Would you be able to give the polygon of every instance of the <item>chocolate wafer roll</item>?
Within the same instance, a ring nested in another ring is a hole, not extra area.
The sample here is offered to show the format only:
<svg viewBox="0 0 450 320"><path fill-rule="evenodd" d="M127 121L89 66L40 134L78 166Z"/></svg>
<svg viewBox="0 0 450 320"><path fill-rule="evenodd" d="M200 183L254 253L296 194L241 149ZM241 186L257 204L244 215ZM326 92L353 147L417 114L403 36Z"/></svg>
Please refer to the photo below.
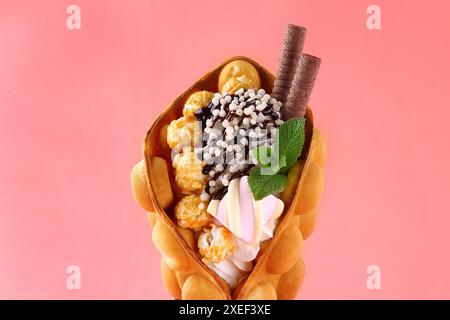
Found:
<svg viewBox="0 0 450 320"><path fill-rule="evenodd" d="M298 65L294 78L291 85L288 97L282 109L282 118L285 120L296 117L303 118L306 112L307 105L320 67L321 59L317 57L307 54L303 54Z"/></svg>
<svg viewBox="0 0 450 320"><path fill-rule="evenodd" d="M284 38L284 42L279 61L279 66L277 72L277 79L282 80L282 82L275 82L272 96L283 103L286 101L289 90L285 89L286 84L291 84L296 69L302 53L306 33L306 29L302 27L290 24L288 24ZM280 88L279 85L283 85L283 88Z"/></svg>

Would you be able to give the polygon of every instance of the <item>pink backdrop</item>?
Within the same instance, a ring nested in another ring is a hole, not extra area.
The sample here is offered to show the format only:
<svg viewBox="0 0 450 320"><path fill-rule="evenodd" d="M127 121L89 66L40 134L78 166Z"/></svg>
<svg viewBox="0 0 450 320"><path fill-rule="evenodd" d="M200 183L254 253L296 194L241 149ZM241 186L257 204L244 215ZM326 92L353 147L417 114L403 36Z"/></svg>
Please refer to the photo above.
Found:
<svg viewBox="0 0 450 320"><path fill-rule="evenodd" d="M153 246L145 215L134 203L129 189L129 170L140 159L141 141L151 122L168 102L205 72L231 55L246 55L275 71L286 23L296 23L308 27L306 52L321 56L323 63L311 102L318 124L327 138L329 155L319 223L315 234L306 243L304 254L307 272L300 298L388 299L407 298L450 298L450 199L449 105L450 55L448 1L374 1L382 10L382 30L368 30L366 8L372 1L258 1L137 1L49 0L35 1L0 0L0 298L169 298L160 281L158 252ZM369 290L366 285L366 267L373 263L381 267L382 290ZM66 8L73 2L81 7L81 30L66 29ZM81 267L81 290L67 290L66 285L66 267L73 264Z"/></svg>

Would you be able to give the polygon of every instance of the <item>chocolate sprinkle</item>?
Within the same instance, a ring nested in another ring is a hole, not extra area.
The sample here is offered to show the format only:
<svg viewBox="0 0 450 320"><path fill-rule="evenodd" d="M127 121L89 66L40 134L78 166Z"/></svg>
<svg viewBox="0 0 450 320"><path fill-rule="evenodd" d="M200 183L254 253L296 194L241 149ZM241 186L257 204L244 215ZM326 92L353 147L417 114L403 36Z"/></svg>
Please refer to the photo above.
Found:
<svg viewBox="0 0 450 320"><path fill-rule="evenodd" d="M254 166L250 158L250 149L258 145L267 144L271 144L271 131L267 129L263 140L261 136L253 137L248 134L252 129L257 135L257 130L261 130L261 134L263 134L263 130L269 128L276 128L282 123L280 110L281 106L280 102L265 94L265 90L261 90L256 93L251 89L244 93L243 90L232 95L226 94L218 96L222 103L216 104L213 103L214 99L204 108L196 111L195 116L201 123L203 132L202 137L202 152L196 153L199 158L205 162L201 172L209 177L204 191L211 196L212 199L221 199L226 193L228 189L227 185L223 185L222 180L225 174L228 182L234 179L247 175L253 166ZM231 123L235 120L235 124L231 126L233 129L233 139L227 139L226 128L221 124L225 121ZM252 113L259 114L259 119L256 121L253 114L253 123L250 122L252 115L243 113L241 116L237 112L237 108L244 112L246 108L254 109ZM204 159L204 154L209 152L211 148L220 149L219 156L214 155ZM220 135L214 139L206 128L219 130ZM262 103L266 103L266 107L262 110L255 109ZM227 148L217 144L219 140L226 144ZM226 114L219 115L222 113L214 115L214 109ZM215 181L214 188L210 186L209 181ZM242 137L240 129L244 129L246 134ZM236 146L240 151L235 154L234 147ZM223 170L216 170L218 165L221 165ZM240 130L234 130L234 125L238 126ZM233 110L230 110L230 104L234 104ZM243 119L248 119L245 125ZM240 139L245 139L245 145ZM231 147L232 151L228 151L228 147ZM229 102L221 100L226 98ZM237 163L240 158L242 163ZM234 169L231 172L231 165Z"/></svg>

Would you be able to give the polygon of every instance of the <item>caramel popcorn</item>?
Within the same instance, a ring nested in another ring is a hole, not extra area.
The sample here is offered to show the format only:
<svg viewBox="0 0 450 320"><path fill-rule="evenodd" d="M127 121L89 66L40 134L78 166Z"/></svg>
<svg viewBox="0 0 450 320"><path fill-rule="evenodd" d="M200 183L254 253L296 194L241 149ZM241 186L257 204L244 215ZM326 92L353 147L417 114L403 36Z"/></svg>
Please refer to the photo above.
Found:
<svg viewBox="0 0 450 320"><path fill-rule="evenodd" d="M200 231L203 226L210 222L211 216L207 212L207 207L208 203L201 200L200 196L196 195L190 195L185 197L176 205L175 210L175 216L179 225L184 228L190 228L196 231Z"/></svg>
<svg viewBox="0 0 450 320"><path fill-rule="evenodd" d="M224 93L233 94L240 89L249 90L247 89L252 89L256 90L258 89L256 84L246 76L244 74L243 76L235 77L231 77L223 86L221 92Z"/></svg>
<svg viewBox="0 0 450 320"><path fill-rule="evenodd" d="M244 60L234 60L226 65L222 70L220 74L218 83L219 91L223 92L224 91L223 87L231 78L244 76L256 86L252 89L258 89L260 86L260 77L258 72L254 66L251 63ZM243 89L248 89L247 87Z"/></svg>
<svg viewBox="0 0 450 320"><path fill-rule="evenodd" d="M183 115L187 117L194 117L196 111L204 107L206 107L211 100L213 96L213 93L208 91L198 91L194 93L187 99L183 111Z"/></svg>
<svg viewBox="0 0 450 320"><path fill-rule="evenodd" d="M196 132L200 132L200 130L195 130L197 123L196 119L192 118L184 117L180 118L172 121L167 129L167 142L170 148L181 147L179 148L189 147L194 145L194 139Z"/></svg>
<svg viewBox="0 0 450 320"><path fill-rule="evenodd" d="M203 229L203 231L199 237L198 241L198 245L199 251L202 257L206 260L210 262L214 262L218 263L226 259L231 253L234 247L234 242L232 234L229 230L222 226L218 226L212 223Z"/></svg>
<svg viewBox="0 0 450 320"><path fill-rule="evenodd" d="M178 186L184 194L200 194L206 185L206 181L207 177L202 173L203 162L198 159L197 158L192 150L187 150L184 152L176 154L173 160L172 164L175 169L175 181Z"/></svg>

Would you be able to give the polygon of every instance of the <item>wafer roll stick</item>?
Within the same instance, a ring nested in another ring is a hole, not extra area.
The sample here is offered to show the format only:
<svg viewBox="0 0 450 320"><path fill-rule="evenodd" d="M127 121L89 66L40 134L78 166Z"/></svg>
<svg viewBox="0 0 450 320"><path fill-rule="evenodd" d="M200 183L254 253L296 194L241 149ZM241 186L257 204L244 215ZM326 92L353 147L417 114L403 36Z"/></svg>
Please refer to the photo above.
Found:
<svg viewBox="0 0 450 320"><path fill-rule="evenodd" d="M288 24L284 39L284 44L281 52L277 74L277 79L274 83L274 87L272 92L272 96L283 103L285 102L289 93L289 89L293 80L295 71L299 62L303 48L306 33L306 29L302 27L290 24Z"/></svg>
<svg viewBox="0 0 450 320"><path fill-rule="evenodd" d="M317 57L307 54L303 54L297 67L287 99L282 110L282 118L285 120L296 117L303 118L305 115L307 106L320 66L321 59Z"/></svg>

